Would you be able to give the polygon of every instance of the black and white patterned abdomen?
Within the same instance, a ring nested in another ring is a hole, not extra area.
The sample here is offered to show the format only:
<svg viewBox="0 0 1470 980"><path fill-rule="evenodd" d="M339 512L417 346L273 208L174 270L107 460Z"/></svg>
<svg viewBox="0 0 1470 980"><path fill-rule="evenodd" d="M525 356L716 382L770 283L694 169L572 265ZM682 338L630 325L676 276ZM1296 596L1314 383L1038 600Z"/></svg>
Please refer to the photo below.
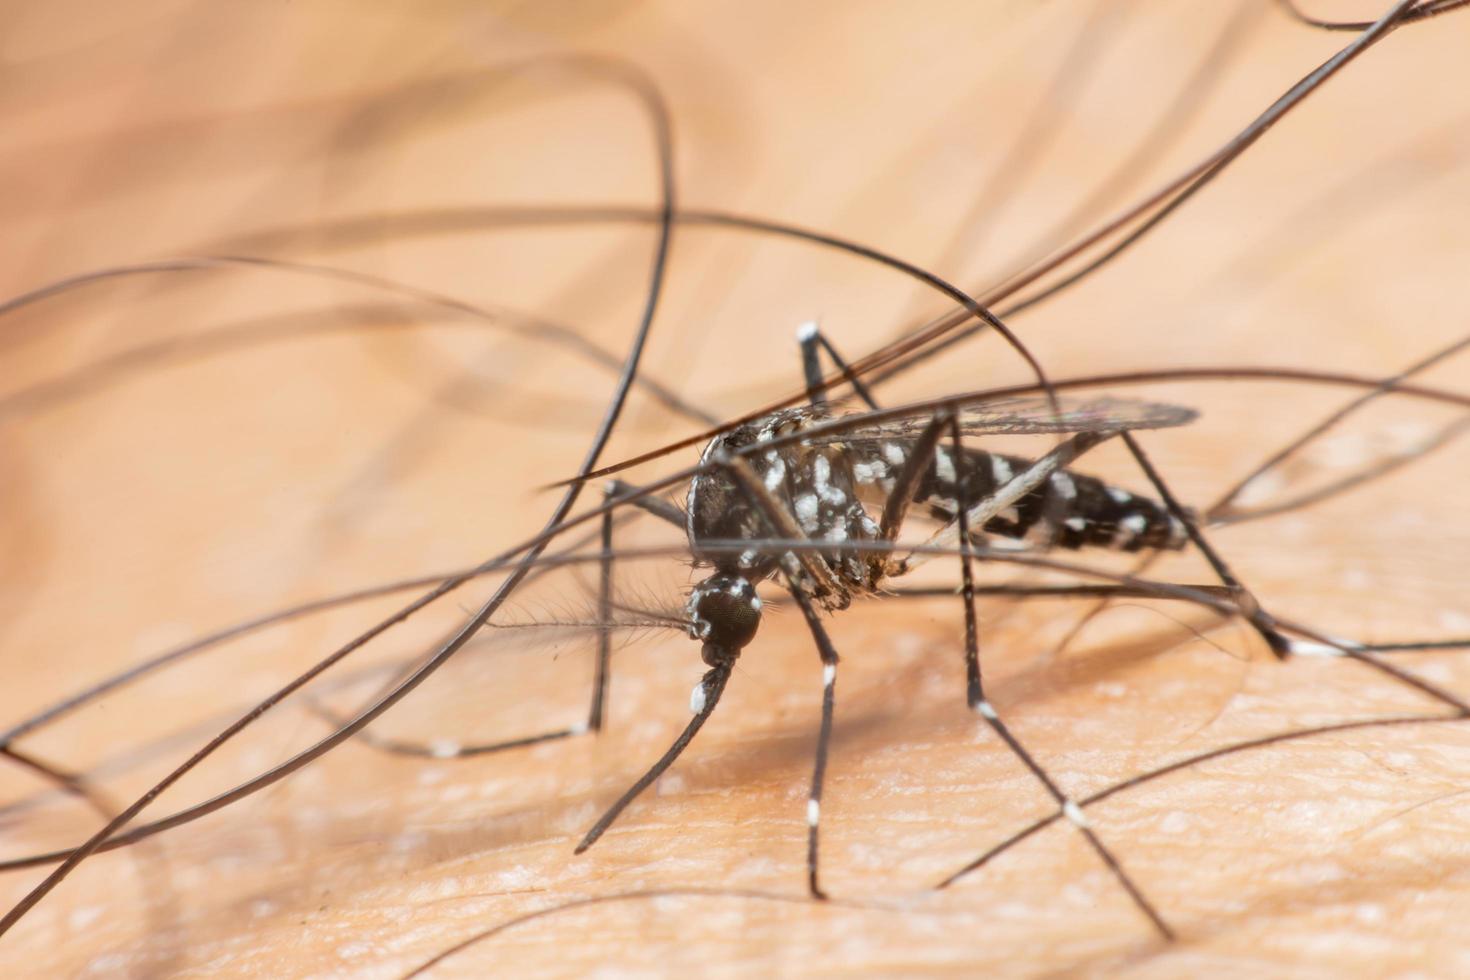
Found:
<svg viewBox="0 0 1470 980"><path fill-rule="evenodd" d="M1033 541L1043 546L1073 549L1095 547L1132 552L1144 550L1181 548L1187 540L1187 529L1160 503L1072 470L1061 470L983 525L983 533ZM1033 460L965 448L962 467L956 467L952 448L942 445L936 447L935 459L913 493L913 503L926 506L933 518L942 522L954 519L961 499L969 507L992 496L1009 481L1032 465ZM881 502L896 470L892 461L902 456L902 446L884 443L870 449L853 467L865 488L864 499Z"/></svg>

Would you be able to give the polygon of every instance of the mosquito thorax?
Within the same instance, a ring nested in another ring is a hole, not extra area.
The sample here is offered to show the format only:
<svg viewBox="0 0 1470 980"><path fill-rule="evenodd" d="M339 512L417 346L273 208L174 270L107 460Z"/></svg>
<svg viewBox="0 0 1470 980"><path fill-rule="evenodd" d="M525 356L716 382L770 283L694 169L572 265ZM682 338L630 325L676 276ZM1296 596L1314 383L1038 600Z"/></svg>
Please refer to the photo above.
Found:
<svg viewBox="0 0 1470 980"><path fill-rule="evenodd" d="M690 617L689 630L691 638L702 641L704 659L713 667L717 661L729 660L753 639L760 625L762 603L751 581L740 575L717 573L699 582L691 592L686 608Z"/></svg>

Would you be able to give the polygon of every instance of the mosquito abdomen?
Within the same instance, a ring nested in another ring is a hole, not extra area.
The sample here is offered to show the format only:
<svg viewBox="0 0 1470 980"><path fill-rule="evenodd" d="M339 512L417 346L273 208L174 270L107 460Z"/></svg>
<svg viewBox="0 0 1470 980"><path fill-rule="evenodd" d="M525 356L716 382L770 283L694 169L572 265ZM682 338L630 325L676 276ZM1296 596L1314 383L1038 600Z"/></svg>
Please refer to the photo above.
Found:
<svg viewBox="0 0 1470 980"><path fill-rule="evenodd" d="M1073 549L1096 547L1132 552L1155 549L1179 550L1187 540L1187 530L1162 503L1070 470L1062 470L983 525L985 533L1017 539L1032 539L1049 546ZM936 520L952 521L962 500L970 507L988 498L1034 462L1024 458L965 448L963 467L956 467L952 448L936 447L935 460L914 491L914 503L925 505ZM890 443L879 447L877 453L887 450L887 457L868 461L871 467L885 466L890 473L903 448ZM866 476L865 467L858 466L860 476Z"/></svg>

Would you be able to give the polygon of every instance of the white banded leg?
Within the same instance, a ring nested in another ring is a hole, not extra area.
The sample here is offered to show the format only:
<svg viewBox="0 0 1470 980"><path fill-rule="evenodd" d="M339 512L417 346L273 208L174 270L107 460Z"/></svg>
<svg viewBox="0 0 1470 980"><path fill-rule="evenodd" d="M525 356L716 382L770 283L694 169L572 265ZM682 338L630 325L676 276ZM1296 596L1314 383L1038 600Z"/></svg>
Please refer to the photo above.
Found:
<svg viewBox="0 0 1470 980"><path fill-rule="evenodd" d="M875 410L879 407L871 392L822 332L815 321L809 321L799 327L796 334L801 353L804 380L807 388L809 402L814 406L826 405L828 399L822 387L823 380L820 361L820 351L824 350L848 382L852 384L855 392L868 407Z"/></svg>
<svg viewBox="0 0 1470 980"><path fill-rule="evenodd" d="M1175 937L1169 926L1092 828L1081 807L1064 792L1002 721L994 706L984 696L979 660L978 624L969 541L970 516L973 512L961 498L958 502L955 524L960 544L962 579L962 594L965 610L965 655L967 671L967 699L969 706L1004 743L1054 799L1063 815L1083 836L1140 910L1165 939L1171 940ZM961 443L961 432L957 421L951 420L951 433L956 466L963 466L965 458ZM955 484L963 491L964 481L961 472ZM951 875L940 887L955 879Z"/></svg>
<svg viewBox="0 0 1470 980"><path fill-rule="evenodd" d="M1174 519L1181 523L1194 546L1204 557L1224 585L1231 591L1242 614L1262 638L1277 657L1283 659L1292 652L1292 643L1275 628L1275 620L1261 606L1252 592L1242 585L1219 554L1205 538L1196 521L1177 500L1132 434L1124 431L1123 439L1130 452Z"/></svg>
<svg viewBox="0 0 1470 980"><path fill-rule="evenodd" d="M690 705L693 717L663 756L611 806L588 832L574 850L574 854L581 854L593 845L632 802L667 770L689 744L716 708L728 681L736 659L732 656L717 663L706 672L693 690Z"/></svg>
<svg viewBox="0 0 1470 980"><path fill-rule="evenodd" d="M823 668L823 698L821 719L807 804L808 843L807 864L809 892L815 899L824 900L828 897L819 884L819 833L821 800L828 760L835 702L835 682L839 658L809 599L794 588L792 594L803 614L817 646Z"/></svg>

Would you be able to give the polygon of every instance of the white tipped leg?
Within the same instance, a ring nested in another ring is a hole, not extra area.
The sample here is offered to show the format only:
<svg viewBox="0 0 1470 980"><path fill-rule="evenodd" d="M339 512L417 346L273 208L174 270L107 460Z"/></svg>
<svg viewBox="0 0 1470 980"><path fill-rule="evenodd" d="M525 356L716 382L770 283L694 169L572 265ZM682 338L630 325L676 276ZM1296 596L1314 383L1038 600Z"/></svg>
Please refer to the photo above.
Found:
<svg viewBox="0 0 1470 980"><path fill-rule="evenodd" d="M1091 825L1081 807L1073 799L1066 799L1063 803L1061 809L1063 814L1074 826L1084 830L1091 829Z"/></svg>
<svg viewBox="0 0 1470 980"><path fill-rule="evenodd" d="M838 656L808 597L798 589L792 589L791 594L801 610L818 649L823 667L823 692L821 718L807 803L808 843L807 867L809 892L813 898L820 900L827 898L819 883L819 831L820 807L830 744L835 702L835 684Z"/></svg>

